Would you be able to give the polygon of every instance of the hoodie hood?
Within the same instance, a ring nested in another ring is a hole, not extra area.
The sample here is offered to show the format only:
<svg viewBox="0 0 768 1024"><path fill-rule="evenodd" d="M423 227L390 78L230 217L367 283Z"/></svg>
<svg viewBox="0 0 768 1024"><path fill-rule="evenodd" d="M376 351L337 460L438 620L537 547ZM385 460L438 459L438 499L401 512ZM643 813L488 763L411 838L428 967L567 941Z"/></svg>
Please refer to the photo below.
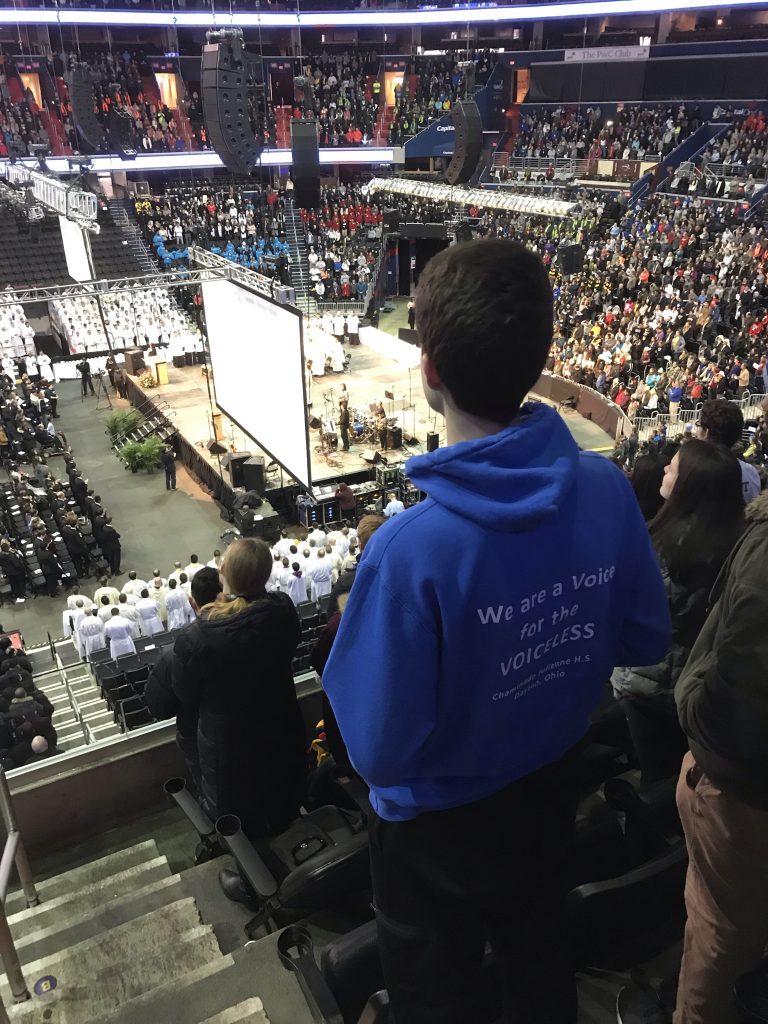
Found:
<svg viewBox="0 0 768 1024"><path fill-rule="evenodd" d="M507 532L529 530L557 512L575 481L579 450L564 422L555 410L542 403L523 405L519 418L512 425L493 435L449 446L407 461L406 472L410 480L436 502L459 515L487 528Z"/></svg>

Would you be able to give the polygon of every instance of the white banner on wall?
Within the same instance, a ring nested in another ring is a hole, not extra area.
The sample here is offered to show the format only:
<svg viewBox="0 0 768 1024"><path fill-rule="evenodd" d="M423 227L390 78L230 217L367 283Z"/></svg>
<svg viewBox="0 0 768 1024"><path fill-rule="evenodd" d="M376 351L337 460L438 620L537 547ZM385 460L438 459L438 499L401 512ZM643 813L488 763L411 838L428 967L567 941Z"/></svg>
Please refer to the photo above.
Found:
<svg viewBox="0 0 768 1024"><path fill-rule="evenodd" d="M565 62L598 62L647 60L650 55L650 46L607 46L603 47L571 48L565 50Z"/></svg>

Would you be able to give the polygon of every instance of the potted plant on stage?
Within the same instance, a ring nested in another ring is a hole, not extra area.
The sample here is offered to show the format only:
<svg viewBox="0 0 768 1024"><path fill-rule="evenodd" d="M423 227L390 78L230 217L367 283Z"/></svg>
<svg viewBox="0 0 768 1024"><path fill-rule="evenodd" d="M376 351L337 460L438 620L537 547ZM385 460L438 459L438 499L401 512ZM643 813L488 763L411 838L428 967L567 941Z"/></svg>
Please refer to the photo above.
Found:
<svg viewBox="0 0 768 1024"><path fill-rule="evenodd" d="M122 445L119 451L119 456L126 466L132 473L136 473L140 467L142 460L142 443L134 441L129 441Z"/></svg>
<svg viewBox="0 0 768 1024"><path fill-rule="evenodd" d="M164 443L160 438L155 435L151 435L139 445L142 449L142 466L147 472L151 472L158 468L161 464L161 457L165 447Z"/></svg>
<svg viewBox="0 0 768 1024"><path fill-rule="evenodd" d="M121 438L125 437L137 428L143 419L142 413L135 409L121 410L112 413L105 418L105 428L113 445Z"/></svg>
<svg viewBox="0 0 768 1024"><path fill-rule="evenodd" d="M151 472L160 466L162 453L165 446L162 440L154 434L140 442L130 441L123 444L119 451L120 457L128 469L135 473L144 468L147 472Z"/></svg>

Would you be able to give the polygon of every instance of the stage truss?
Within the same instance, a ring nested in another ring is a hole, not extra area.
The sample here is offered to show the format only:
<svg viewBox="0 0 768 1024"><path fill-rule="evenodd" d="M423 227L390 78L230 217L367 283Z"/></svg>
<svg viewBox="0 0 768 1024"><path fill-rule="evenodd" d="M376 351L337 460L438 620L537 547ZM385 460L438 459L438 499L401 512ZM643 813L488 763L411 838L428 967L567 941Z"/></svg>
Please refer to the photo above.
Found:
<svg viewBox="0 0 768 1024"><path fill-rule="evenodd" d="M493 209L553 218L566 218L579 211L579 203L492 189L455 186L434 182L426 182L404 178L373 178L362 190L367 193L420 198L436 202L444 202L457 206L475 206L486 209Z"/></svg>
<svg viewBox="0 0 768 1024"><path fill-rule="evenodd" d="M246 285L266 297L273 298L273 279L239 266L224 258L197 247L189 247L190 261L198 266L177 270L111 279L105 279L62 285L9 290L0 290L0 306L5 305L52 301L63 299L90 298L123 293L139 293L154 289L165 288L193 287L217 280L227 280Z"/></svg>

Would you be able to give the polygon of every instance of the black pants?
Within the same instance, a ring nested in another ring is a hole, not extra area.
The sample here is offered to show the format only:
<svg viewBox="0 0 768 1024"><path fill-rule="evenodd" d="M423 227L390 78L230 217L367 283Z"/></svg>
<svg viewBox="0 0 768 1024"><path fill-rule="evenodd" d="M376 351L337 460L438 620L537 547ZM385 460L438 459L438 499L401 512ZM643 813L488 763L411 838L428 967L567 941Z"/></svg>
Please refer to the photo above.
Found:
<svg viewBox="0 0 768 1024"><path fill-rule="evenodd" d="M121 558L121 546L118 544L113 547L104 548L102 544L102 552L108 564L111 573L114 574L119 570Z"/></svg>
<svg viewBox="0 0 768 1024"><path fill-rule="evenodd" d="M379 437L381 449L385 451L387 450L387 429L383 429L379 431Z"/></svg>
<svg viewBox="0 0 768 1024"><path fill-rule="evenodd" d="M24 598L26 594L26 577L22 575L15 575L13 576L9 576L8 579L14 599L20 598Z"/></svg>
<svg viewBox="0 0 768 1024"><path fill-rule="evenodd" d="M89 555L83 553L71 554L72 559L78 579L86 578L89 575L90 563Z"/></svg>
<svg viewBox="0 0 768 1024"><path fill-rule="evenodd" d="M85 395L87 394L87 390L89 387L91 395L95 393L91 377L89 373L88 375L82 375L81 381L82 385L82 394Z"/></svg>
<svg viewBox="0 0 768 1024"><path fill-rule="evenodd" d="M666 779L675 778L679 775L681 762L688 749L688 741L679 723L673 699L670 694L668 701L660 697L658 701L642 701L627 696L622 702L634 748L641 770L641 783L644 788Z"/></svg>
<svg viewBox="0 0 768 1024"><path fill-rule="evenodd" d="M481 964L486 940L491 942L498 960L504 989L504 1020L518 1024L575 1024L577 1014L575 981L567 945L564 915L568 863L578 797L572 781L572 754L562 761L513 784L487 799L451 810L423 814L408 822L388 822L374 816L369 829L380 952L395 1024L467 1024L481 1021L477 1011Z"/></svg>
<svg viewBox="0 0 768 1024"><path fill-rule="evenodd" d="M340 429L340 433L342 442L342 446L344 451L349 451L350 444L349 443L349 436L348 427L341 426Z"/></svg>
<svg viewBox="0 0 768 1024"><path fill-rule="evenodd" d="M176 468L174 463L165 467L166 489L176 489Z"/></svg>

